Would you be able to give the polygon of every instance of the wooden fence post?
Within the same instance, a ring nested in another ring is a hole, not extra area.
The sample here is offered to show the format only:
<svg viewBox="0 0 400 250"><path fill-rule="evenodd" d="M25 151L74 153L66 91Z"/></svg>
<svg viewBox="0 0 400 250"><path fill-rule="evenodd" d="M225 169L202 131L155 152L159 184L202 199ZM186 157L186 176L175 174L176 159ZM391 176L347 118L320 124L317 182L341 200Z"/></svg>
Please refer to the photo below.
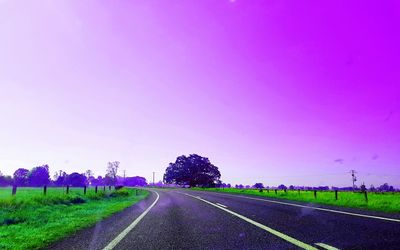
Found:
<svg viewBox="0 0 400 250"><path fill-rule="evenodd" d="M300 195L300 189L298 189L298 195Z"/></svg>
<svg viewBox="0 0 400 250"><path fill-rule="evenodd" d="M368 203L368 198L367 191L364 191L364 194L366 203Z"/></svg>
<svg viewBox="0 0 400 250"><path fill-rule="evenodd" d="M86 195L87 187L85 184L84 189L84 195Z"/></svg>
<svg viewBox="0 0 400 250"><path fill-rule="evenodd" d="M95 186L95 193L99 192L98 191L98 186Z"/></svg>
<svg viewBox="0 0 400 250"><path fill-rule="evenodd" d="M67 185L66 190L66 194L69 194L69 185Z"/></svg>
<svg viewBox="0 0 400 250"><path fill-rule="evenodd" d="M106 186L103 186L103 190L105 193L106 190Z"/></svg>
<svg viewBox="0 0 400 250"><path fill-rule="evenodd" d="M275 189L275 193L277 196L277 189Z"/></svg>
<svg viewBox="0 0 400 250"><path fill-rule="evenodd" d="M335 190L335 200L338 200L338 190Z"/></svg>
<svg viewBox="0 0 400 250"><path fill-rule="evenodd" d="M267 193L269 193L269 189L267 189Z"/></svg>
<svg viewBox="0 0 400 250"><path fill-rule="evenodd" d="M284 192L287 193L287 189L285 187Z"/></svg>
<svg viewBox="0 0 400 250"><path fill-rule="evenodd" d="M138 191L139 190L135 189L136 193L136 197L138 195Z"/></svg>
<svg viewBox="0 0 400 250"><path fill-rule="evenodd" d="M47 187L48 186L44 185L43 190L44 195L46 195L47 191Z"/></svg>
<svg viewBox="0 0 400 250"><path fill-rule="evenodd" d="M317 190L314 190L314 197L316 200L317 196Z"/></svg>
<svg viewBox="0 0 400 250"><path fill-rule="evenodd" d="M17 191L17 186L15 185L13 185L12 192L12 196L15 196Z"/></svg>
<svg viewBox="0 0 400 250"><path fill-rule="evenodd" d="M109 190L111 190L111 186L109 186Z"/></svg>

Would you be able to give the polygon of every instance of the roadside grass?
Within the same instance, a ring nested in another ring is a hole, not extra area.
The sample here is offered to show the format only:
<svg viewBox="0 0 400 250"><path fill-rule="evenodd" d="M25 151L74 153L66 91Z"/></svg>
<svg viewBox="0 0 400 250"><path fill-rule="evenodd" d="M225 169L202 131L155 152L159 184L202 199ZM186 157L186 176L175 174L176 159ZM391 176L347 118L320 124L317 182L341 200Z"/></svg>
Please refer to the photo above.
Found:
<svg viewBox="0 0 400 250"><path fill-rule="evenodd" d="M219 192L250 195L257 196L290 200L308 203L312 203L337 206L354 208L391 213L400 213L400 193L368 193L368 202L365 201L364 193L356 192L338 192L338 200L335 200L335 191L317 191L317 198L314 198L314 191L300 191L300 193L296 190L288 190L285 192L282 190L278 190L276 195L274 190L264 190L261 192L257 189L216 188L191 188L194 190Z"/></svg>
<svg viewBox="0 0 400 250"><path fill-rule="evenodd" d="M71 188L68 195L64 193L62 188L49 188L46 196L43 195L43 189L39 188L19 188L15 197L11 197L11 188L0 188L0 249L37 249L45 247L58 240L83 228L90 226L114 213L122 210L147 197L150 192L143 190L138 190L138 194L136 197L136 190L124 188L105 192L101 190L96 194L93 189L88 189L87 194L84 196L82 188Z"/></svg>

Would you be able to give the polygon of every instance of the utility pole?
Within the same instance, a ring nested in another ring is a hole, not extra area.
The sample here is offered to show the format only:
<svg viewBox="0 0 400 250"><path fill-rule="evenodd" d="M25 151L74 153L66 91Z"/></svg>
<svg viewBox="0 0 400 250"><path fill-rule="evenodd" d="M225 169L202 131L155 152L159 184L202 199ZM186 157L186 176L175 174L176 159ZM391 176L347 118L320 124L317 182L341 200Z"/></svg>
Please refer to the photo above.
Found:
<svg viewBox="0 0 400 250"><path fill-rule="evenodd" d="M355 175L357 172L355 170L351 170L350 172L352 176L353 190L354 192L355 188L355 183L357 180L356 176Z"/></svg>
<svg viewBox="0 0 400 250"><path fill-rule="evenodd" d="M155 172L153 172L153 186L155 186Z"/></svg>
<svg viewBox="0 0 400 250"><path fill-rule="evenodd" d="M124 183L126 179L126 170L123 170L123 173Z"/></svg>

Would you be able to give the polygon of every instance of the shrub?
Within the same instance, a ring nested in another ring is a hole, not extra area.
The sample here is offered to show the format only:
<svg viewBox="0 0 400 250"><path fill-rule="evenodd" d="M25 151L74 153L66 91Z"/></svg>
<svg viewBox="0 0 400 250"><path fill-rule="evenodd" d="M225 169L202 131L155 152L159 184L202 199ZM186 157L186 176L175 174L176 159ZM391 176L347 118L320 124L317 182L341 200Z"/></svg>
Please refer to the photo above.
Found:
<svg viewBox="0 0 400 250"><path fill-rule="evenodd" d="M124 196L125 197L130 195L129 191L126 189L122 188L122 189L117 190L111 193L110 195L111 197L115 197Z"/></svg>
<svg viewBox="0 0 400 250"><path fill-rule="evenodd" d="M86 202L86 200L81 197L77 196L76 197L72 197L70 200L71 203L74 204L81 204Z"/></svg>

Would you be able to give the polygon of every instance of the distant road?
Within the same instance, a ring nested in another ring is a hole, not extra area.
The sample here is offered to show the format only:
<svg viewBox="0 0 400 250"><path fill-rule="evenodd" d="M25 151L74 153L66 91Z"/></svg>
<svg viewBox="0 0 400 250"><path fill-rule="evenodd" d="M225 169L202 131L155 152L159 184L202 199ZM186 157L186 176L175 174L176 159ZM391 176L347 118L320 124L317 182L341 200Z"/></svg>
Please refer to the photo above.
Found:
<svg viewBox="0 0 400 250"><path fill-rule="evenodd" d="M348 214L338 213L334 211L314 209L310 207L291 205L300 203L292 203L288 202L280 203L271 202L267 199L255 197L179 189L151 189L152 193L147 199L115 215L100 222L93 227L82 230L71 236L51 246L50 249L333 249L400 249L400 219L381 214L362 212L347 209Z"/></svg>

